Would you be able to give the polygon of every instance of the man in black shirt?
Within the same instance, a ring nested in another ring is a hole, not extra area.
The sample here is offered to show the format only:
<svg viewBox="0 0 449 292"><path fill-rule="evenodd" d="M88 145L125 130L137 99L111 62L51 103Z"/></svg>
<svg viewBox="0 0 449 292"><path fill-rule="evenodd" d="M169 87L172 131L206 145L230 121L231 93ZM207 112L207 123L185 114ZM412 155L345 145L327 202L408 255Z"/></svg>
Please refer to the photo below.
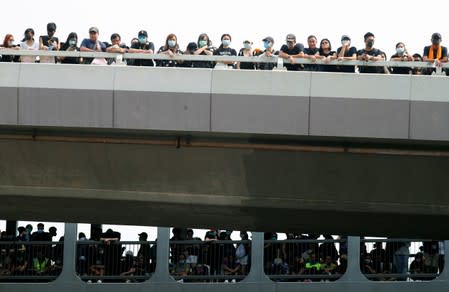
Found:
<svg viewBox="0 0 449 292"><path fill-rule="evenodd" d="M148 34L145 30L141 30L138 34L138 42L133 44L129 50L129 53L139 53L154 54L154 45L153 43L148 41ZM127 61L129 65L140 66L149 66L153 67L155 65L154 64L153 60L149 59L135 59L131 62Z"/></svg>
<svg viewBox="0 0 449 292"><path fill-rule="evenodd" d="M317 45L317 40L316 36L312 35L310 35L307 39L308 44L308 48L304 48L304 58L308 59L315 63L316 60L316 56L319 51L319 48L315 45ZM311 64L308 64L304 65L304 70L307 71L319 71L319 66L317 65Z"/></svg>
<svg viewBox="0 0 449 292"><path fill-rule="evenodd" d="M288 34L286 38L286 44L283 45L280 50L279 56L284 59L288 59L289 63L284 66L290 71L297 71L302 70L302 68L301 64L294 64L294 58L304 58L304 48L303 44L299 43L296 43L296 36L293 34Z"/></svg>
<svg viewBox="0 0 449 292"><path fill-rule="evenodd" d="M378 49L374 48L374 41L375 37L373 33L367 32L364 36L365 48L357 52L357 59L361 61L385 61L385 53ZM359 66L359 73L385 73L385 68L382 66Z"/></svg>
<svg viewBox="0 0 449 292"><path fill-rule="evenodd" d="M357 51L356 47L352 46L351 45L351 40L349 36L344 34L341 38L341 42L342 46L337 49L337 57L339 61L352 60L357 60ZM338 71L341 72L354 73L355 71L355 66L349 66L341 65L343 66L338 66Z"/></svg>

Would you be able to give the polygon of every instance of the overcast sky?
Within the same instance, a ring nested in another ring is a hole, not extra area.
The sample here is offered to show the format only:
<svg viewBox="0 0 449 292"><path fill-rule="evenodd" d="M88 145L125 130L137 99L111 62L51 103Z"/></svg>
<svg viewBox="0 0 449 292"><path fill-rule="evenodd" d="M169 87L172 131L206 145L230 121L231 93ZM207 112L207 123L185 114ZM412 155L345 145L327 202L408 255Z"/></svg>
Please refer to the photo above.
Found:
<svg viewBox="0 0 449 292"><path fill-rule="evenodd" d="M204 32L208 34L215 45L220 44L220 37L224 32L232 35L232 48L241 49L244 38L254 41L254 47L262 47L262 39L267 35L275 38L275 47L279 48L284 43L286 34L293 33L297 35L297 41L306 44L307 35L313 34L320 38L329 38L335 50L339 47L341 34L348 34L352 39L352 44L358 48L363 46L363 35L369 31L376 35L375 47L385 51L389 58L394 52L396 43L400 41L405 43L410 53L422 53L424 45L430 45L430 38L433 32L441 32L444 45L449 46L449 27L445 16L449 7L449 1L438 0L430 1L428 7L425 2L398 1L385 1L365 2L352 0L307 2L301 1L238 1L234 0L222 1L182 1L178 0L164 1L88 1L84 0L70 1L43 0L38 2L29 0L16 0L2 15L0 22L0 32L3 41L5 33L12 33L17 41L21 39L26 28L30 27L34 29L37 36L46 34L46 24L54 21L57 25L57 36L63 41L71 31L77 32L80 39L88 37L88 28L95 25L100 29L100 40L109 41L111 33L120 33L123 41L129 45L131 38L136 36L139 30L144 29L148 31L150 40L154 42L156 48L162 46L168 33L175 33L183 50L190 41L196 41L199 34Z"/></svg>

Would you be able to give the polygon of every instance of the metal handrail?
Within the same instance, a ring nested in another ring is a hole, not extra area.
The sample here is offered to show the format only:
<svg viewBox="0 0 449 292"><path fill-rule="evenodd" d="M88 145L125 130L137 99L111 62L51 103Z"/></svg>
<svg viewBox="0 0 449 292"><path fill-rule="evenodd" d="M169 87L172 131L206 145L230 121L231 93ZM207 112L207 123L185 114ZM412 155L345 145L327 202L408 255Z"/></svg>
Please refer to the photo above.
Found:
<svg viewBox="0 0 449 292"><path fill-rule="evenodd" d="M281 58L277 56L271 57L267 57L262 55L249 57L239 56L228 56L186 55L180 55L170 56L166 54L127 53L88 52L72 51L55 51L33 50L24 50L0 49L0 55L25 56L30 56L76 57L99 58L116 58L120 56L124 59L136 59L190 61L230 62L274 63L291 63L290 59ZM360 66L371 66L375 67L388 66L388 67L433 68L437 67L434 62L396 61L369 61L347 60L340 61L338 60L333 60L329 62L323 62L323 60L318 59L315 61L303 58L293 58L293 64L337 65ZM449 68L449 63L444 63L440 68Z"/></svg>

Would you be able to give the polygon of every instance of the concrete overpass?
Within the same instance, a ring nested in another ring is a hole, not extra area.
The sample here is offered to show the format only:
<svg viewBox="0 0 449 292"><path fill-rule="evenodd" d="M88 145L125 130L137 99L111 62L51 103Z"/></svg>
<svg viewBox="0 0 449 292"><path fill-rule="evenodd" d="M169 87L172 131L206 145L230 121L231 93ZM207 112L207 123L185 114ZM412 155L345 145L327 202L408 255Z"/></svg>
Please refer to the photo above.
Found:
<svg viewBox="0 0 449 292"><path fill-rule="evenodd" d="M50 220L54 221L207 227L222 226L238 229L314 232L359 235L387 235L417 237L446 238L449 215L448 179L449 167L449 84L446 77L342 74L313 72L242 71L171 68L150 68L31 64L0 64L0 212L5 219Z"/></svg>

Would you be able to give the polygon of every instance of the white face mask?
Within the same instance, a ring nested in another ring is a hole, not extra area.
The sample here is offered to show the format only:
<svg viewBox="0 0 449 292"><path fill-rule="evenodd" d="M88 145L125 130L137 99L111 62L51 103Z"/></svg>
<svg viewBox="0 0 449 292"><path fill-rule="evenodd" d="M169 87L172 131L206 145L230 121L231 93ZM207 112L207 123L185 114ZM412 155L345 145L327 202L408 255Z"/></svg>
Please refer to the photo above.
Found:
<svg viewBox="0 0 449 292"><path fill-rule="evenodd" d="M9 47L15 46L15 42L13 41L9 41L8 43Z"/></svg>
<svg viewBox="0 0 449 292"><path fill-rule="evenodd" d="M405 49L404 47L400 47L396 48L396 50L398 55L402 55L404 53Z"/></svg>
<svg viewBox="0 0 449 292"><path fill-rule="evenodd" d="M171 48L175 47L176 43L176 41L174 40L168 40L168 46Z"/></svg>
<svg viewBox="0 0 449 292"><path fill-rule="evenodd" d="M350 41L348 40L344 40L341 42L343 46L345 46L349 45Z"/></svg>
<svg viewBox="0 0 449 292"><path fill-rule="evenodd" d="M247 49L251 49L251 44L249 43L244 43L244 48Z"/></svg>

